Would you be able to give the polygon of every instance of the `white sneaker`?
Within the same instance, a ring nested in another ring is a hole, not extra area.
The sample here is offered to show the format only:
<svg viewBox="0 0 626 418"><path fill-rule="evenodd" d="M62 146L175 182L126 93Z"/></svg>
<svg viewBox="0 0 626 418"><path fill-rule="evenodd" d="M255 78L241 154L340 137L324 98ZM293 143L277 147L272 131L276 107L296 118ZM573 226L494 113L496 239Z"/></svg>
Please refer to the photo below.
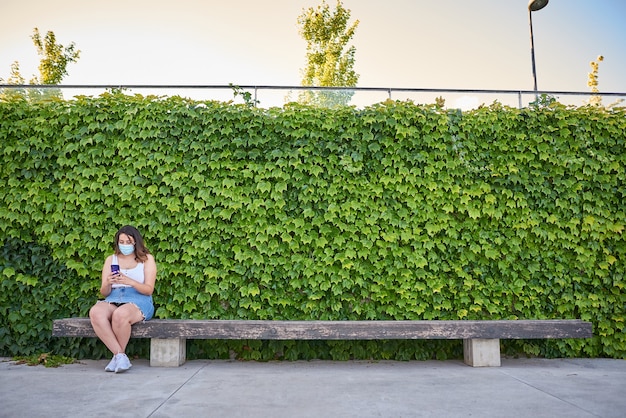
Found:
<svg viewBox="0 0 626 418"><path fill-rule="evenodd" d="M108 364L105 368L105 371L108 372L114 372L116 368L117 363L116 358L115 354Z"/></svg>
<svg viewBox="0 0 626 418"><path fill-rule="evenodd" d="M126 371L130 369L132 366L129 359L126 354L122 353L120 353L115 356L116 358L116 362L115 373L121 373Z"/></svg>

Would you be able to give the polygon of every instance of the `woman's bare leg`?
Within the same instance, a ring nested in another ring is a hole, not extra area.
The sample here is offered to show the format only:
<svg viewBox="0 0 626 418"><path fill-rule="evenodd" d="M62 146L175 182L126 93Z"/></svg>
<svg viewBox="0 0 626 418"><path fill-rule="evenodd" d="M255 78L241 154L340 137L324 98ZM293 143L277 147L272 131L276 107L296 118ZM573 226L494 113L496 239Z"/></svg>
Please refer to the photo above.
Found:
<svg viewBox="0 0 626 418"><path fill-rule="evenodd" d="M111 319L111 323L112 331L120 348L119 352L124 353L130 337L132 324L145 320L144 317L140 309L135 305L131 303L127 303L114 310Z"/></svg>
<svg viewBox="0 0 626 418"><path fill-rule="evenodd" d="M114 332L112 325L112 321L113 313L118 309L116 306L106 302L97 302L90 310L89 314L92 325L97 336L114 355L124 351L118 340Z"/></svg>

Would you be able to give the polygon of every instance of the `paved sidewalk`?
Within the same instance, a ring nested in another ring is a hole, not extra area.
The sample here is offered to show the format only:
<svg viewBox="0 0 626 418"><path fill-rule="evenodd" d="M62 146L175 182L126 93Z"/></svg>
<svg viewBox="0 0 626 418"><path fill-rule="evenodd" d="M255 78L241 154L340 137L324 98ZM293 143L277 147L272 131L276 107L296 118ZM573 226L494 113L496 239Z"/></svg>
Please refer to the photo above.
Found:
<svg viewBox="0 0 626 418"><path fill-rule="evenodd" d="M132 370L122 374L106 373L103 369L107 362L89 360L56 368L20 365L0 357L0 417L326 417L569 417L626 417L626 360L596 359L569 359L557 360L535 359L504 359L500 368L471 368L458 361L364 362L249 362L200 360L190 361L178 368L150 368L147 360L134 360Z"/></svg>

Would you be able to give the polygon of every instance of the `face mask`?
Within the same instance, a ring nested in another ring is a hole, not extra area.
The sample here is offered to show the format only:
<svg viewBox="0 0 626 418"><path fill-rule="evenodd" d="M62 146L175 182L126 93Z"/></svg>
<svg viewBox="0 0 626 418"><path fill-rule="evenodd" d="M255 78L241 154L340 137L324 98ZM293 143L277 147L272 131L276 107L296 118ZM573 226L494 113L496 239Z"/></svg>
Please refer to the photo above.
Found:
<svg viewBox="0 0 626 418"><path fill-rule="evenodd" d="M120 252L124 255L129 255L133 253L134 251L134 244L124 245L126 244L120 244L118 245Z"/></svg>

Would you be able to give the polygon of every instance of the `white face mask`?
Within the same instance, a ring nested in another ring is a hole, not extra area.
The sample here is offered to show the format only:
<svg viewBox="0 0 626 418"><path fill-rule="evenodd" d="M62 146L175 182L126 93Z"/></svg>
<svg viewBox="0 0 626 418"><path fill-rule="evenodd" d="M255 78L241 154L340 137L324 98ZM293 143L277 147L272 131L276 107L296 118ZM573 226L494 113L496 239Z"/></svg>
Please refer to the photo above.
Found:
<svg viewBox="0 0 626 418"><path fill-rule="evenodd" d="M118 245L120 252L124 255L129 255L133 253L135 248L134 244L120 244Z"/></svg>

